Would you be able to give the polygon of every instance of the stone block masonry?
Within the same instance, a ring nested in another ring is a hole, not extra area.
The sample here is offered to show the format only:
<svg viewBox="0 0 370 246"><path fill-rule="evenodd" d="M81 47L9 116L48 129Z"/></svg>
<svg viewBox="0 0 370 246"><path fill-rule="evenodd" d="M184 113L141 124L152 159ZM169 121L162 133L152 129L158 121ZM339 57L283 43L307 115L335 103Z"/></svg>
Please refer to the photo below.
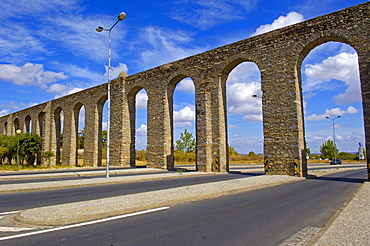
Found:
<svg viewBox="0 0 370 246"><path fill-rule="evenodd" d="M227 144L226 83L229 72L242 62L255 62L261 73L262 101L265 169L267 174L279 174L303 177L307 175L307 167L300 71L303 60L312 49L319 45L330 41L346 43L357 50L362 94L367 155L370 159L370 90L369 86L370 70L370 51L369 32L370 2L359 5L250 38L129 76L123 73L111 83L111 154L110 159L111 165L124 166L135 166L135 95L144 88L148 95L147 167L170 169L174 167L173 147L173 95L176 84L186 77L192 78L195 88L197 155L197 171L228 172ZM107 83L77 93L41 104L0 118L0 134L14 135L16 129L39 133L44 137L43 149L52 151L58 155L49 164L53 165L59 162L70 165L77 162L77 144L78 114L81 107L85 106L86 113L85 136L85 154L84 165L98 166L102 164L101 147L102 109L107 97ZM60 139L62 117L64 119L63 154L60 159Z"/></svg>

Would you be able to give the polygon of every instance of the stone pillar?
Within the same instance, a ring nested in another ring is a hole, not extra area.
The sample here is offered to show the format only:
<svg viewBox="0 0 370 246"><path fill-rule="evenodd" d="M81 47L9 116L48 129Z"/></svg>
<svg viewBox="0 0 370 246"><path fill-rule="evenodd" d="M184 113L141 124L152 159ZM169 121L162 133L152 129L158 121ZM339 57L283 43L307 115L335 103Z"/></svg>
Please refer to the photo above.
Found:
<svg viewBox="0 0 370 246"><path fill-rule="evenodd" d="M78 115L78 113L76 117L76 110L72 109L69 108L64 111L64 119L63 144L62 165L65 166L70 166L77 165L77 133ZM77 117L77 121L76 123L76 119Z"/></svg>
<svg viewBox="0 0 370 246"><path fill-rule="evenodd" d="M226 108L226 83L227 75L224 79L220 74L215 80L213 84L211 96L212 100L212 107L211 105L212 113L212 163L212 171L217 172L229 172L228 151L227 137Z"/></svg>
<svg viewBox="0 0 370 246"><path fill-rule="evenodd" d="M147 167L154 168L168 169L168 166L171 170L171 164L170 160L171 154L171 134L170 117L169 106L167 96L167 90L162 88L158 88L155 92L148 92L148 117L147 121L148 125L147 142Z"/></svg>
<svg viewBox="0 0 370 246"><path fill-rule="evenodd" d="M196 98L196 136L197 144L196 153L197 159L196 161L197 171L203 171L208 172L212 171L212 163L213 159L212 150L212 140L213 136L212 131L212 101L211 97L212 95L209 88L212 80L207 80L205 79L199 83L195 82Z"/></svg>
<svg viewBox="0 0 370 246"><path fill-rule="evenodd" d="M302 102L299 82L295 72L295 64L292 62L288 63L287 61L276 54L275 61L270 64L265 64L267 67L261 69L262 85L263 96L262 100L264 139L265 171L268 174L273 174L297 176L302 177L307 176L304 135L303 112ZM272 53L271 57L275 57Z"/></svg>
<svg viewBox="0 0 370 246"><path fill-rule="evenodd" d="M130 123L130 119L128 105L128 98L125 92L126 83L125 79L127 75L126 73L122 72L117 80L111 80L111 92L110 115L110 165L115 166L121 166L130 167L130 144L131 140Z"/></svg>
<svg viewBox="0 0 370 246"><path fill-rule="evenodd" d="M84 154L84 166L91 166L98 167L98 159L99 145L101 145L101 142L99 142L99 135L101 135L101 129L99 129L99 123L100 119L96 103L91 103L91 105L85 105L85 123Z"/></svg>
<svg viewBox="0 0 370 246"><path fill-rule="evenodd" d="M46 166L55 166L57 162L56 161L56 140L55 131L54 116L54 112L52 112L51 106L51 102L48 102L45 107L44 109L43 116L43 123L42 130L40 126L40 133L42 134L43 140L43 146L42 148L43 152L46 151L51 151L53 152L55 156L48 159L43 159L43 165Z"/></svg>
<svg viewBox="0 0 370 246"><path fill-rule="evenodd" d="M366 150L367 168L368 180L370 180L370 105L370 92L369 94L370 88L370 51L367 45L368 50L362 49L364 50L359 50L358 54L359 68L360 72L360 76L362 95L362 100L364 119L365 140L366 142Z"/></svg>

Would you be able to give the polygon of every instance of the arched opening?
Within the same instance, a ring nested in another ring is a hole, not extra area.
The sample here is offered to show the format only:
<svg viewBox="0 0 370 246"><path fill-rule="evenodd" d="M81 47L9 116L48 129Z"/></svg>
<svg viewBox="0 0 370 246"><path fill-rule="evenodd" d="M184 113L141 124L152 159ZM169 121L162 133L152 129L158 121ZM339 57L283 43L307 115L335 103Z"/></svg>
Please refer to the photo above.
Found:
<svg viewBox="0 0 370 246"><path fill-rule="evenodd" d="M172 136L174 159L174 168L177 169L196 170L196 141L195 118L195 89L193 80L189 77L181 78L183 77L178 77L171 82L169 94L171 99L170 104L169 102L170 107L172 130Z"/></svg>
<svg viewBox="0 0 370 246"><path fill-rule="evenodd" d="M8 122L5 122L4 125L4 130L3 134L6 135L8 135Z"/></svg>
<svg viewBox="0 0 370 246"><path fill-rule="evenodd" d="M38 116L39 130L38 128L39 132L39 135L42 137L44 137L45 133L44 134L45 126L45 112L40 112Z"/></svg>
<svg viewBox="0 0 370 246"><path fill-rule="evenodd" d="M81 103L76 104L76 105L74 109L75 125L76 133L75 132L76 140L76 166L83 166L84 164L84 151L85 131L85 106Z"/></svg>
<svg viewBox="0 0 370 246"><path fill-rule="evenodd" d="M240 62L229 72L226 82L226 87L228 142L228 150L230 170L249 168L253 165L254 168L259 168L259 172L263 171L262 167L263 159L263 142L262 115L262 102L261 77L259 69L255 63L251 62Z"/></svg>
<svg viewBox="0 0 370 246"><path fill-rule="evenodd" d="M130 166L142 167L146 166L147 154L146 156L147 146L147 105L148 97L147 93L144 88L140 87L136 87L130 92L129 97L130 124L131 134L130 159Z"/></svg>
<svg viewBox="0 0 370 246"><path fill-rule="evenodd" d="M18 118L16 118L13 123L14 125L14 129L13 134L16 134L16 132L19 128L20 130L20 123Z"/></svg>
<svg viewBox="0 0 370 246"><path fill-rule="evenodd" d="M107 140L108 128L107 130L108 122L107 124L108 118L108 114L107 101L108 97L104 96L99 100L97 104L98 114L98 162L98 166L106 165L107 151Z"/></svg>
<svg viewBox="0 0 370 246"><path fill-rule="evenodd" d="M304 111L305 138L307 151L308 165L308 171L311 175L317 167L321 167L325 165L329 165L331 159L340 159L344 162L366 163L358 159L358 153L360 145L365 146L365 140L362 101L357 52L349 45L336 40L330 41L325 40L310 48L308 53L304 58L300 67L301 82L303 99Z"/></svg>
<svg viewBox="0 0 370 246"><path fill-rule="evenodd" d="M27 133L31 133L32 131L32 120L30 116L28 114L25 119L25 132Z"/></svg>
<svg viewBox="0 0 370 246"><path fill-rule="evenodd" d="M55 110L54 115L55 137L55 152L56 164L59 165L63 163L61 163L62 157L63 137L64 125L64 112L61 107L59 107Z"/></svg>

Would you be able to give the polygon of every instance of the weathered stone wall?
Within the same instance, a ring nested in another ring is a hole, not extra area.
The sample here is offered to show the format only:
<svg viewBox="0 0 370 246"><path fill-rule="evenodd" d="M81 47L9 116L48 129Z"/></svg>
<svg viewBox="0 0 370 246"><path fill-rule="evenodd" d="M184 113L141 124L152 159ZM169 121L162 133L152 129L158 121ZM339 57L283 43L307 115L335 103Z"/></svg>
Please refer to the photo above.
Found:
<svg viewBox="0 0 370 246"><path fill-rule="evenodd" d="M241 63L247 61L256 63L261 73L264 143L265 167L266 173L306 176L307 172L305 154L304 127L300 71L302 61L311 50L320 44L331 41L343 42L352 46L358 52L362 90L367 151L370 151L370 126L369 49L369 2L356 6L247 39L129 76L123 75L111 82L111 156L111 165L134 166L135 160L135 96L139 90L144 89L148 95L148 120L147 166L168 169L173 169L173 94L176 84L184 78L189 77L193 80L195 87L197 154L197 169L201 171L228 171L227 144L226 94L226 79L231 70ZM0 118L0 132L13 135L16 123L24 130L29 115L32 120L32 128L39 129L33 121L38 121L43 111L45 149L55 151L59 148L56 128L55 111L62 109L64 113L63 163L76 163L76 137L77 131L76 114L83 104L86 110L85 164L97 165L101 163L100 147L101 115L102 106L107 98L107 85L105 84Z"/></svg>

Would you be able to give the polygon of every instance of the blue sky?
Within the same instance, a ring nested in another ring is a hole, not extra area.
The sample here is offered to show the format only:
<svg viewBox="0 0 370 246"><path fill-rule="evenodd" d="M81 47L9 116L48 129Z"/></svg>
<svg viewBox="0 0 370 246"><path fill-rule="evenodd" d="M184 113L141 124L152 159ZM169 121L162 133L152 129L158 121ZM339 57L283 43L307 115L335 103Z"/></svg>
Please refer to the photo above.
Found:
<svg viewBox="0 0 370 246"><path fill-rule="evenodd" d="M112 78L116 77L122 70L131 75L173 61L272 30L365 2L353 0L340 1L336 0L283 0L279 1L257 0L222 0L126 1L112 0L108 1L80 0L16 0L10 1L0 0L0 85L0 115L4 115L87 88L107 82L107 60L108 32L97 33L94 28L101 26L108 28L115 22L118 15L123 11L127 14L126 19L119 23L112 31ZM313 49L305 59L301 69L305 111L306 141L312 152L328 139L332 139L332 121L325 118L341 115L340 119L335 120L336 141L340 151L357 151L358 142L364 143L364 135L361 100L358 75L357 54L351 47L340 43L328 43ZM229 144L242 154L251 151L263 153L263 143L261 107L261 99L250 96L260 93L260 77L258 69L253 63L243 63L233 70L229 77L227 85ZM174 103L175 133L176 140L185 128L194 134L194 91L191 79L184 79L176 88ZM145 149L146 137L146 95L142 90L137 97L137 149Z"/></svg>

